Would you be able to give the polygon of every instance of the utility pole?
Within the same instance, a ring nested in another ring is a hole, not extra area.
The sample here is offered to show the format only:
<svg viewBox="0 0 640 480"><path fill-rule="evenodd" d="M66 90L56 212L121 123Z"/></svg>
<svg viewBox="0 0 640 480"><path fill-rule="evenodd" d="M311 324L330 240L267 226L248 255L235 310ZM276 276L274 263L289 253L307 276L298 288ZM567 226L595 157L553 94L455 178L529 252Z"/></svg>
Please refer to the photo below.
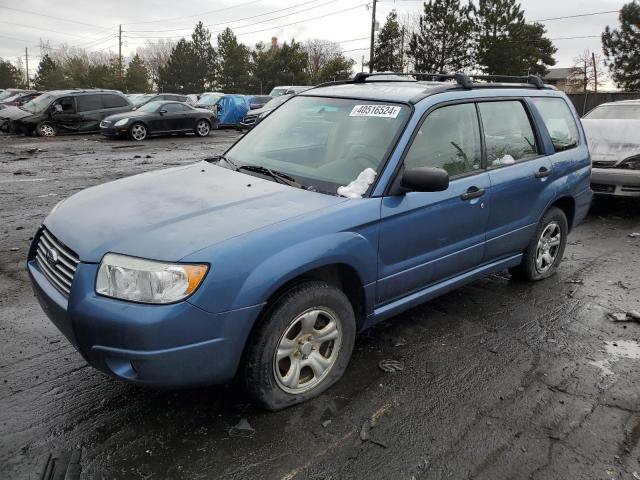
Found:
<svg viewBox="0 0 640 480"><path fill-rule="evenodd" d="M364 72L364 60L365 56L363 55L362 54L361 67L361 72Z"/></svg>
<svg viewBox="0 0 640 480"><path fill-rule="evenodd" d="M405 35L405 27L403 24L401 32L400 58L400 72L404 72L404 55Z"/></svg>
<svg viewBox="0 0 640 480"><path fill-rule="evenodd" d="M26 81L27 89L30 89L29 67L28 50L28 49L29 48L25 47L25 52L26 72Z"/></svg>
<svg viewBox="0 0 640 480"><path fill-rule="evenodd" d="M369 73L373 73L374 51L375 28L376 24L376 5L378 0L373 0L372 9L371 37L370 40L370 56L369 69Z"/></svg>
<svg viewBox="0 0 640 480"><path fill-rule="evenodd" d="M596 53L592 52L592 61L594 73L594 93L598 94L597 93L598 85L597 68L596 63L595 54Z"/></svg>
<svg viewBox="0 0 640 480"><path fill-rule="evenodd" d="M123 72L122 51L122 32L121 23L119 26L119 31L118 35L119 39L119 69L120 80L122 81L123 76Z"/></svg>

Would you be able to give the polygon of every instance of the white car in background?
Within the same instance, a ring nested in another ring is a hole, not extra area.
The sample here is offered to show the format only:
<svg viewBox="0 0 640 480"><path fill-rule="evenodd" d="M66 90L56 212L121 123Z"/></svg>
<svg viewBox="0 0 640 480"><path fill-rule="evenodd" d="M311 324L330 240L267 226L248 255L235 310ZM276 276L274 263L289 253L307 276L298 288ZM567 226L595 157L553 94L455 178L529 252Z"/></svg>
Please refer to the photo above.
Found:
<svg viewBox="0 0 640 480"><path fill-rule="evenodd" d="M602 104L590 111L582 120L592 159L592 169L591 188L595 194L631 197L640 197L640 100L628 100Z"/></svg>

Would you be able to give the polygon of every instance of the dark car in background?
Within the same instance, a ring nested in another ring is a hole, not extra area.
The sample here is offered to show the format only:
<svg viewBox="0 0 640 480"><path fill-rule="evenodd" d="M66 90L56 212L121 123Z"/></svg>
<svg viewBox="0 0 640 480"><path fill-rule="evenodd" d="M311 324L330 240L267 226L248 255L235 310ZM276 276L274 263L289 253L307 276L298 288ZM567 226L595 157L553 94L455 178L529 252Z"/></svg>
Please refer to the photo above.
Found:
<svg viewBox="0 0 640 480"><path fill-rule="evenodd" d="M220 98L224 96L224 93L218 92L207 92L202 94L199 99L195 106L198 108L204 108L213 111L217 111L217 103Z"/></svg>
<svg viewBox="0 0 640 480"><path fill-rule="evenodd" d="M110 115L131 110L133 106L128 98L118 91L98 89L87 89L85 90L62 90L47 92L18 107L10 107L0 111L0 124L5 117L9 124L9 130L16 133L35 134L42 136L54 136L58 134L98 132L101 120Z"/></svg>
<svg viewBox="0 0 640 480"><path fill-rule="evenodd" d="M186 95L169 93L164 93L160 94L145 94L138 97L134 101L134 107L137 108L147 103L154 101L175 101L179 102L192 104L192 100Z"/></svg>
<svg viewBox="0 0 640 480"><path fill-rule="evenodd" d="M153 135L160 135L178 133L193 133L202 137L207 136L211 130L217 128L217 119L215 113L205 109L195 108L187 104L180 102L152 101L133 111L118 114L107 117L100 123L100 131L104 136L113 138L121 136L130 138L137 141L141 141Z"/></svg>
<svg viewBox="0 0 640 480"><path fill-rule="evenodd" d="M293 94L301 92L310 88L309 86L275 86L269 94L269 96L274 97L289 94Z"/></svg>
<svg viewBox="0 0 640 480"><path fill-rule="evenodd" d="M31 90L21 90L12 92L15 94L0 100L0 110L4 109L10 106L20 106L34 98L42 94L42 92Z"/></svg>
<svg viewBox="0 0 640 480"><path fill-rule="evenodd" d="M274 97L263 95L255 95L253 96L249 95L248 98L249 106L250 110L254 110L262 108Z"/></svg>
<svg viewBox="0 0 640 480"><path fill-rule="evenodd" d="M239 125L242 130L250 130L276 108L291 98L294 95L288 94L286 95L281 95L273 98L261 108L253 110L249 110L243 118Z"/></svg>

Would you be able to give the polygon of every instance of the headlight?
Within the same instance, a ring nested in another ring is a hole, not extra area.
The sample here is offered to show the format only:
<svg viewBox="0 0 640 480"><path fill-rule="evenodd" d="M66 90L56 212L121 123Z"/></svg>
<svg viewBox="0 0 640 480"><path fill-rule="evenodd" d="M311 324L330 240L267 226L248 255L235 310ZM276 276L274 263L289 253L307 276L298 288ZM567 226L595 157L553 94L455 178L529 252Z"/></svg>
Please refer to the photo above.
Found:
<svg viewBox="0 0 640 480"><path fill-rule="evenodd" d="M197 289L208 269L208 265L186 264L172 264L147 260L116 254L109 253L103 257L98 273L96 283L96 292L101 295L135 302L159 304L176 302L189 296Z"/></svg>
<svg viewBox="0 0 640 480"><path fill-rule="evenodd" d="M620 163L619 168L629 169L632 170L640 170L640 156L636 156L624 160L624 161Z"/></svg>
<svg viewBox="0 0 640 480"><path fill-rule="evenodd" d="M118 127L121 126L123 126L127 124L129 120L128 118L124 118L126 119L122 119L116 122L114 125Z"/></svg>

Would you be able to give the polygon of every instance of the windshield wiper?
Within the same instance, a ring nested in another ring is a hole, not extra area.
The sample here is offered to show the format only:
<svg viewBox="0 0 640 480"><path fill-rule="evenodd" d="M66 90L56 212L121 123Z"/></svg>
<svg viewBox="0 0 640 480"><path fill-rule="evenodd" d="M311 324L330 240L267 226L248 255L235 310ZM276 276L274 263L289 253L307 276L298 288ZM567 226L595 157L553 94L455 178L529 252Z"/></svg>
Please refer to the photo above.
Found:
<svg viewBox="0 0 640 480"><path fill-rule="evenodd" d="M294 178L284 173L272 170L267 167L255 165L243 165L239 167L237 171L245 170L254 172L269 176L274 179L277 183L281 183L298 188L302 188L302 185L296 182Z"/></svg>
<svg viewBox="0 0 640 480"><path fill-rule="evenodd" d="M210 162L215 162L224 161L236 171L240 171L240 167L232 161L225 156L223 155L219 155L214 157L205 159L205 161Z"/></svg>

